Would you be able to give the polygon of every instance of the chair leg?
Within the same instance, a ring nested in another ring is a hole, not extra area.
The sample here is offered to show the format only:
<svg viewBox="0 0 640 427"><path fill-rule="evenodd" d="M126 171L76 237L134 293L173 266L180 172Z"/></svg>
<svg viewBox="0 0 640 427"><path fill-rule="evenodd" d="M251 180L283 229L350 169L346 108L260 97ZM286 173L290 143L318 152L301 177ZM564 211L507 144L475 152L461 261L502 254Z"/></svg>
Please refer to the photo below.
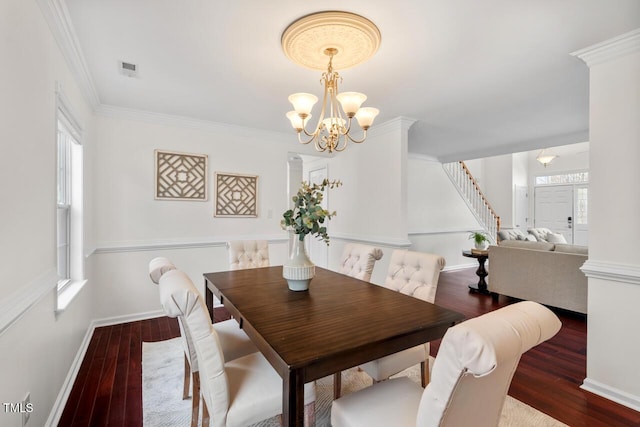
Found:
<svg viewBox="0 0 640 427"><path fill-rule="evenodd" d="M429 384L430 380L429 360L428 359L420 363L421 367L421 373L422 387L424 388Z"/></svg>
<svg viewBox="0 0 640 427"><path fill-rule="evenodd" d="M198 427L198 420L199 416L201 395L200 392L200 383L199 372L193 372L192 375L193 390L192 393L192 412L191 427ZM208 427L209 423L204 424L205 415L204 414L204 409L207 407L203 399L203 425ZM208 420L208 410L206 417Z"/></svg>
<svg viewBox="0 0 640 427"><path fill-rule="evenodd" d="M203 427L207 426L206 427L210 426L210 418L208 408L205 400L203 399L202 398L203 416L202 425Z"/></svg>
<svg viewBox="0 0 640 427"><path fill-rule="evenodd" d="M341 395L341 370L340 372L334 373L334 400L339 398Z"/></svg>
<svg viewBox="0 0 640 427"><path fill-rule="evenodd" d="M189 362L186 354L184 354L184 375L183 396L183 400L187 399L189 396L190 386L191 370Z"/></svg>
<svg viewBox="0 0 640 427"><path fill-rule="evenodd" d="M308 427L315 427L315 401L314 401L305 406L305 425Z"/></svg>

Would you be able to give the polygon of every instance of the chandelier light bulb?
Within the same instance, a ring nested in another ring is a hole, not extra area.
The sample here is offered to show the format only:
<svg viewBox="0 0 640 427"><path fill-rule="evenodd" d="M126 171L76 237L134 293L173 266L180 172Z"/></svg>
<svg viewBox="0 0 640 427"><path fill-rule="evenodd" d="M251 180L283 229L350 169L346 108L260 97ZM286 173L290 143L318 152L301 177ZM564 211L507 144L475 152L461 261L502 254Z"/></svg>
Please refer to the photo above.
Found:
<svg viewBox="0 0 640 427"><path fill-rule="evenodd" d="M312 116L311 114L307 115L304 119L300 117L300 115L295 111L288 111L290 112L286 113L286 117L290 120L292 127L298 131L300 131L305 128L306 123Z"/></svg>
<svg viewBox="0 0 640 427"><path fill-rule="evenodd" d="M310 114L313 107L319 98L312 94L306 93L296 93L289 96L288 99L292 104L296 113L302 117L304 117Z"/></svg>
<svg viewBox="0 0 640 427"><path fill-rule="evenodd" d="M353 117L367 98L368 97L364 94L356 92L341 92L336 97L340 103L347 117Z"/></svg>
<svg viewBox="0 0 640 427"><path fill-rule="evenodd" d="M359 125L362 129L366 130L372 125L375 118L379 113L379 111L377 108L369 107L365 107L359 109L356 114L355 117Z"/></svg>

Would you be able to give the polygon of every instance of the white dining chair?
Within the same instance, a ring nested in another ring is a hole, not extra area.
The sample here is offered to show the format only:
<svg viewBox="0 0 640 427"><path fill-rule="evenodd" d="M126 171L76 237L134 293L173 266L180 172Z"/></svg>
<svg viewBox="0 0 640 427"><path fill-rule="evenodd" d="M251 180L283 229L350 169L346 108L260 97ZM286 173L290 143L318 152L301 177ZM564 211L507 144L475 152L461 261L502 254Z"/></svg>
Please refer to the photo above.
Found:
<svg viewBox="0 0 640 427"><path fill-rule="evenodd" d="M440 272L445 267L445 260L441 255L404 250L395 250L392 254L384 287L434 304ZM429 381L429 361L430 343L426 343L398 352L364 364L359 366L376 382L381 381L410 367L419 363L421 367L422 386L425 387Z"/></svg>
<svg viewBox="0 0 640 427"><path fill-rule="evenodd" d="M370 281L371 277L376 261L380 260L383 255L383 251L379 248L367 245L353 243L345 244L340 263L339 273L365 281Z"/></svg>
<svg viewBox="0 0 640 427"><path fill-rule="evenodd" d="M432 380L425 390L407 377L396 378L379 383L332 401L331 418L331 427L458 427L463 426L486 427L497 427L509 386L522 354L531 348L553 337L560 329L561 323L555 314L545 307L535 302L524 301L494 311L461 323L449 329L443 339L433 366Z"/></svg>
<svg viewBox="0 0 640 427"><path fill-rule="evenodd" d="M239 241L231 241L227 242L227 246L229 259L229 266L230 270L265 267L270 266L269 255L269 250L268 241L264 240L241 240Z"/></svg>
<svg viewBox="0 0 640 427"><path fill-rule="evenodd" d="M181 316L186 320L185 329L192 340L198 359L200 374L201 393L203 400L203 425L215 427L244 427L269 418L282 414L283 392L283 383L280 377L261 353L254 353L226 362L220 343L220 336L210 322L207 309L201 296L190 281L185 279L185 275L171 274L164 275L160 282L169 275L167 286L161 288L164 310L174 316ZM315 382L304 386L307 424L313 426L315 418Z"/></svg>
<svg viewBox="0 0 640 427"><path fill-rule="evenodd" d="M200 386L198 362L193 343L185 327L185 319L181 316L177 316L184 352L184 366L183 399L187 399L192 388L192 418L191 427L197 427L200 409ZM220 322L216 322L213 326L218 333L220 344L226 360L232 360L258 351L254 344L239 326L235 320L230 319ZM184 272L180 271L165 257L153 258L149 264L149 273L153 282L159 285L161 303L164 307L163 298L170 294L176 280L192 283L190 279ZM164 312L171 317L176 317L170 313Z"/></svg>

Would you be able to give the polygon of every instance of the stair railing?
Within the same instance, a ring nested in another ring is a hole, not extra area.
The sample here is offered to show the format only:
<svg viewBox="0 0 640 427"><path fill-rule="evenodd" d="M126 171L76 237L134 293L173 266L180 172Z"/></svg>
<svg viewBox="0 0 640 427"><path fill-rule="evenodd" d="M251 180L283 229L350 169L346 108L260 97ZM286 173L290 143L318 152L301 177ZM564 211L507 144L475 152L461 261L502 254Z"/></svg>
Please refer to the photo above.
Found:
<svg viewBox="0 0 640 427"><path fill-rule="evenodd" d="M500 218L490 204L473 176L463 161L458 162L444 163L443 168L456 188L467 205L487 234L492 243L497 242L497 234L500 229Z"/></svg>

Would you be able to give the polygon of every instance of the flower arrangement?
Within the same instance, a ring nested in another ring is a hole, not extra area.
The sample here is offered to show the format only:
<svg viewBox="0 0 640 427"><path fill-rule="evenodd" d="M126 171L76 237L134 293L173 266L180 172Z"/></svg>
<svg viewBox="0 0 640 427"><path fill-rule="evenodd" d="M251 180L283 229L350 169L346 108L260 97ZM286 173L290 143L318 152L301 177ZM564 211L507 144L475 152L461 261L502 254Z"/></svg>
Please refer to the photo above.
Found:
<svg viewBox="0 0 640 427"><path fill-rule="evenodd" d="M312 234L329 245L329 239L326 226L322 226L326 220L330 220L337 213L325 210L321 205L325 188L335 188L341 186L342 182L338 180L329 181L328 179L324 179L321 184L315 184L311 185L305 181L292 199L295 207L284 212L281 227L284 229L293 230L301 242L307 234Z"/></svg>

